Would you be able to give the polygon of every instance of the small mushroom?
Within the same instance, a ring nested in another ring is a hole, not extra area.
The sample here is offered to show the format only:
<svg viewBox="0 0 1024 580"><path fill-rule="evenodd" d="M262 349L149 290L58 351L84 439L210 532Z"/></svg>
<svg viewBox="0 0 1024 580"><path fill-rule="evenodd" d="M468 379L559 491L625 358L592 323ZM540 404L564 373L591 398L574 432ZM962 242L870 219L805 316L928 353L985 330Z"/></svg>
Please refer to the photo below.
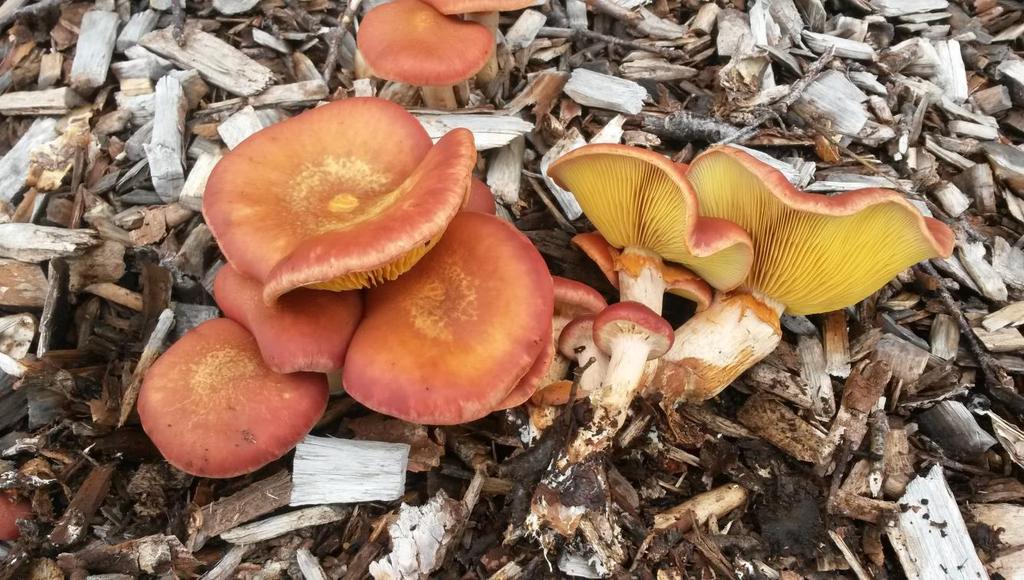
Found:
<svg viewBox="0 0 1024 580"><path fill-rule="evenodd" d="M242 325L224 318L205 322L188 332L159 357L146 374L138 399L138 411L144 430L169 463L185 472L202 477L225 478L249 473L279 458L295 446L309 431L324 412L328 397L327 381L324 375L311 373L277 374L264 363L255 339Z"/></svg>
<svg viewBox="0 0 1024 580"><path fill-rule="evenodd" d="M32 514L32 505L27 501L17 499L11 492L0 492L0 540L11 541L18 539L21 534L16 524L17 520L30 518Z"/></svg>
<svg viewBox="0 0 1024 580"><path fill-rule="evenodd" d="M419 0L396 0L372 8L362 19L357 36L357 44L360 55L374 76L388 80L419 86L425 105L439 109L455 109L457 105L452 86L476 75L493 55L495 43L494 35L484 26L443 14L430 5Z"/></svg>
<svg viewBox="0 0 1024 580"><path fill-rule="evenodd" d="M561 354L557 347L560 335L564 327L577 317L587 314L596 314L606 307L607 303L602 295L591 287L576 281L557 276L552 276L554 291L554 311L552 319L552 360L548 371L541 384L543 388L563 380L569 368L570 360L575 360L575 356L567 358Z"/></svg>
<svg viewBox="0 0 1024 580"><path fill-rule="evenodd" d="M594 144L579 148L557 159L548 169L548 173L558 185L572 192L586 215L604 238L614 247L622 250L616 261L620 294L623 301L639 301L660 316L664 292L668 289L663 272L663 261L685 265L713 287L727 290L738 286L743 280L753 254L750 239L738 226L725 220L700 217L695 195L677 165L660 154L634 147L612 144Z"/></svg>
<svg viewBox="0 0 1024 580"><path fill-rule="evenodd" d="M412 270L393 282L368 290L364 317L351 342L343 371L343 381L347 392L359 402L376 411L411 422L430 424L457 424L481 418L502 403L537 360L549 340L553 303L552 280L542 257L524 235L498 217L464 211L454 218L440 242Z"/></svg>
<svg viewBox="0 0 1024 580"><path fill-rule="evenodd" d="M464 129L452 130L435 145L417 120L398 105L378 98L348 98L315 108L255 133L222 158L211 174L204 195L204 216L228 261L242 274L261 283L267 303L299 287L339 291L367 287L398 277L427 253L465 202L476 157L472 134Z"/></svg>
<svg viewBox="0 0 1024 580"><path fill-rule="evenodd" d="M579 377L578 396L582 397L587 396L599 388L606 375L608 360L607 354L598 347L594 340L594 334L593 330L596 317L592 315L583 315L575 318L564 327L558 339L558 350L564 357L576 361L581 368L586 367Z"/></svg>
<svg viewBox="0 0 1024 580"><path fill-rule="evenodd" d="M269 368L278 374L305 371L327 373L341 368L352 336L362 316L362 294L356 291L338 292L298 289L281 296L274 304L268 305L262 299L262 287L253 280L241 275L232 265L226 265L219 270L214 283L214 296L225 316L239 323L252 333Z"/></svg>
<svg viewBox="0 0 1024 580"><path fill-rule="evenodd" d="M603 379L599 387L589 393L594 415L590 421L580 428L568 449L568 462L576 464L607 448L624 422L634 395L640 387L647 361L657 359L670 349L675 338L670 324L659 315L640 303L627 301L609 306L594 318L592 325L593 340L599 350L609 356Z"/></svg>
<svg viewBox="0 0 1024 580"><path fill-rule="evenodd" d="M661 262L660 269L666 292L694 302L698 311L705 309L709 306L712 298L712 288L692 271L675 264ZM597 231L574 236L571 241L587 255L599 268L614 288L619 289L619 276L617 272L623 269L620 260L621 252L610 244ZM645 303L645 299L638 299L640 303Z"/></svg>
<svg viewBox="0 0 1024 580"><path fill-rule="evenodd" d="M520 10L537 4L535 0L423 0L443 14L450 15L462 14L469 20L475 21L486 27L495 39L498 35L499 12ZM494 51L477 75L477 80L483 83L488 83L496 77L498 72L498 66Z"/></svg>
<svg viewBox="0 0 1024 580"><path fill-rule="evenodd" d="M954 238L949 228L937 220L925 217L896 191L864 188L830 197L798 191L781 173L736 148L718 147L701 154L690 164L687 175L699 199L702 214L734 222L750 233L755 249L753 264L736 291L718 293L709 309L696 315L677 330L674 347L664 356L652 386L665 394L666 402L699 401L713 397L743 372L773 351L781 337L779 318L783 312L800 315L828 312L852 305L872 294L905 268L922 260L951 254Z"/></svg>
<svg viewBox="0 0 1024 580"><path fill-rule="evenodd" d="M496 203L492 191L484 182L474 177L471 181L470 191L465 205L462 211L472 211L492 215L496 215Z"/></svg>

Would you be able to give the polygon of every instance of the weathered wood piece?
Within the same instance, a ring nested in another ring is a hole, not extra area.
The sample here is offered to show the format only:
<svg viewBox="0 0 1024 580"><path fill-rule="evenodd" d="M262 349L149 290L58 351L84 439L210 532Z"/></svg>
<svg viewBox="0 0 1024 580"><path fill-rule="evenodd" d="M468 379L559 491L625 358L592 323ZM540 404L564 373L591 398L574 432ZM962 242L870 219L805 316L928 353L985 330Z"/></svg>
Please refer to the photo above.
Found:
<svg viewBox="0 0 1024 580"><path fill-rule="evenodd" d="M825 435L813 426L802 419L781 402L769 395L754 393L737 412L737 419L747 428L800 461L816 463L821 460L821 453L824 447Z"/></svg>
<svg viewBox="0 0 1024 580"><path fill-rule="evenodd" d="M185 207L194 211L201 211L204 191L210 175L222 156L220 153L214 154L203 152L196 160L190 170L179 195L178 202Z"/></svg>
<svg viewBox="0 0 1024 580"><path fill-rule="evenodd" d="M908 579L919 580L948 577L951 573L960 578L987 579L988 575L978 556L956 502L942 472L942 467L936 464L926 475L918 477L911 481L899 503L905 507L899 511L896 527L888 530L887 534Z"/></svg>
<svg viewBox="0 0 1024 580"><path fill-rule="evenodd" d="M845 310L837 310L824 315L823 339L826 361L826 370L830 376L844 378L849 376L851 369L849 339L846 314Z"/></svg>
<svg viewBox="0 0 1024 580"><path fill-rule="evenodd" d="M671 527L685 533L691 526L700 526L704 524L712 517L721 518L745 503L749 495L748 491L742 486L730 483L699 494L674 507L655 515L654 522L655 529L665 529Z"/></svg>
<svg viewBox="0 0 1024 580"><path fill-rule="evenodd" d="M373 501L390 501L400 498L405 490L405 480L410 446L406 444L337 439L308 436L296 447L293 469L293 487L290 505L296 506L300 505Z"/></svg>
<svg viewBox="0 0 1024 580"><path fill-rule="evenodd" d="M255 110L252 106L246 106L220 123L217 130L222 140L230 150L253 134L282 120L283 116L279 111L272 109Z"/></svg>
<svg viewBox="0 0 1024 580"><path fill-rule="evenodd" d="M118 422L119 427L124 425L134 408L145 374L163 351L164 343L174 323L174 311L168 308L163 310L159 316L157 323L150 334L142 353L122 396Z"/></svg>
<svg viewBox="0 0 1024 580"><path fill-rule="evenodd" d="M822 118L829 120L833 130L846 135L858 135L868 122L868 116L862 104L867 100L867 96L841 73L834 70L827 70L806 87L805 91L790 109L808 121L820 123Z"/></svg>
<svg viewBox="0 0 1024 580"><path fill-rule="evenodd" d="M925 434L939 443L946 452L955 459L967 461L974 461L986 451L997 444L997 440L980 426L972 413L960 401L946 400L941 401L918 417L918 422Z"/></svg>
<svg viewBox="0 0 1024 580"><path fill-rule="evenodd" d="M930 350L933 355L944 360L954 360L958 352L960 336L960 330L955 320L949 315L940 313L935 316L932 322L932 326L930 332Z"/></svg>
<svg viewBox="0 0 1024 580"><path fill-rule="evenodd" d="M312 526L332 523L347 517L351 511L348 507L334 506L323 505L297 510L255 522L244 524L220 534L220 538L227 542L234 544L250 544L278 537L294 530Z"/></svg>
<svg viewBox="0 0 1024 580"><path fill-rule="evenodd" d="M56 129L58 120L51 118L41 118L34 121L28 129L0 160L0 202L11 203L22 191L27 181L30 162L30 154L35 148L58 137Z"/></svg>
<svg viewBox="0 0 1024 580"><path fill-rule="evenodd" d="M209 83L235 95L244 96L253 96L267 88L273 81L272 71L222 40L213 35L193 27L186 27L184 34L184 44L180 46L174 38L172 26L146 34L138 42L144 47L184 68L194 68Z"/></svg>
<svg viewBox="0 0 1024 580"><path fill-rule="evenodd" d="M77 45L70 75L71 88L84 95L89 94L105 83L114 49L119 21L118 13L92 9L83 16Z"/></svg>
<svg viewBox="0 0 1024 580"><path fill-rule="evenodd" d="M191 550L200 550L209 539L237 526L288 505L290 498L292 484L287 471L281 471L256 482L229 496L225 497L199 508L200 517L190 521L195 527L190 526L187 544Z"/></svg>
<svg viewBox="0 0 1024 580"><path fill-rule="evenodd" d="M533 130L534 125L528 121L516 116L491 114L417 114L416 117L430 136L435 142L452 129L461 127L469 130L473 133L477 150L482 151L505 146L518 137L526 134Z"/></svg>
<svg viewBox="0 0 1024 580"><path fill-rule="evenodd" d="M159 12L149 9L134 13L123 28L117 37L115 47L118 52L122 52L138 43L141 37L154 30L159 18Z"/></svg>
<svg viewBox="0 0 1024 580"><path fill-rule="evenodd" d="M525 138L517 137L504 147L497 150L493 155L488 165L486 178L487 184L491 189L497 201L508 206L515 206L520 202L519 195L521 185L523 161L525 149Z"/></svg>
<svg viewBox="0 0 1024 580"><path fill-rule="evenodd" d="M64 54L59 52L49 52L42 55L40 61L39 74L37 80L37 89L48 89L60 81L63 71Z"/></svg>
<svg viewBox="0 0 1024 580"><path fill-rule="evenodd" d="M42 262L55 258L81 255L86 249L98 243L99 239L95 231L88 229L70 229L24 223L0 223L0 258L10 258L25 262Z"/></svg>
<svg viewBox="0 0 1024 580"><path fill-rule="evenodd" d="M543 13L536 10L528 9L522 12L517 20L505 33L505 44L509 51L516 51L529 46L545 23L548 17Z"/></svg>
<svg viewBox="0 0 1024 580"><path fill-rule="evenodd" d="M320 79L312 80L272 86L249 100L250 105L256 108L272 107L295 108L310 106L321 100L326 99L329 93L327 85Z"/></svg>
<svg viewBox="0 0 1024 580"><path fill-rule="evenodd" d="M563 88L564 93L581 105L606 109L632 115L639 114L642 109L647 92L642 86L633 81L599 73L582 68L576 68L572 73L569 80Z"/></svg>
<svg viewBox="0 0 1024 580"><path fill-rule="evenodd" d="M106 499L114 472L114 465L108 464L95 466L78 489L61 518L54 527L48 538L54 545L65 546L76 543L84 538L89 529L89 522L97 510Z"/></svg>
<svg viewBox="0 0 1024 580"><path fill-rule="evenodd" d="M253 9L259 4L260 0L213 0L213 8L220 13L228 16L245 13Z"/></svg>
<svg viewBox="0 0 1024 580"><path fill-rule="evenodd" d="M956 185L951 182L944 182L931 192L945 212L954 218L959 216L970 207L971 201Z"/></svg>
<svg viewBox="0 0 1024 580"><path fill-rule="evenodd" d="M149 143L144 147L149 165L152 182L155 190L164 203L171 203L176 201L184 183L184 128L187 104L181 84L176 78L169 75L162 78L157 84L154 102L155 109L152 132Z"/></svg>
<svg viewBox="0 0 1024 580"><path fill-rule="evenodd" d="M577 128L572 128L544 154L539 165L540 172L546 185L551 192L566 218L571 221L579 218L583 212L574 195L558 186L547 174L547 170L556 159L574 150L587 144L587 142Z"/></svg>
<svg viewBox="0 0 1024 580"><path fill-rule="evenodd" d="M915 345L892 334L885 333L875 346L875 359L887 362L891 367L894 379L900 380L905 389L917 382L927 365L930 357L929 352Z"/></svg>
<svg viewBox="0 0 1024 580"><path fill-rule="evenodd" d="M960 247L958 252L961 262L971 277L978 286L985 297L991 300L1004 303L1008 297L1008 291L1005 284L1000 276L985 259L985 248L981 242L964 242L957 245Z"/></svg>
<svg viewBox="0 0 1024 580"><path fill-rule="evenodd" d="M63 115L69 112L72 108L82 104L82 99L69 87L58 88L35 91L25 91L9 92L0 96L0 114L7 115L28 115L32 116L53 115Z"/></svg>

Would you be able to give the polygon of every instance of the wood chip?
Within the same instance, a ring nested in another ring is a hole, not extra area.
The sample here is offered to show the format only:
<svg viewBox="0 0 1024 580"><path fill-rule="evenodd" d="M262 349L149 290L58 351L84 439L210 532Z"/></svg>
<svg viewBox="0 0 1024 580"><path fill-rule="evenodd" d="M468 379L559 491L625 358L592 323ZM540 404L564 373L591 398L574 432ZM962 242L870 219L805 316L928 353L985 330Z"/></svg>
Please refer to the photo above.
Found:
<svg viewBox="0 0 1024 580"><path fill-rule="evenodd" d="M71 87L81 94L90 94L105 82L108 72L116 41L119 18L116 13L99 10L91 10L82 17L81 29L70 74Z"/></svg>
<svg viewBox="0 0 1024 580"><path fill-rule="evenodd" d="M82 99L69 87L58 88L35 91L27 91L9 92L0 96L0 114L9 115L63 115L69 112L72 108L82 104Z"/></svg>
<svg viewBox="0 0 1024 580"><path fill-rule="evenodd" d="M338 506L316 506L290 512L248 524L244 524L220 534L221 539L232 544L250 544L278 537L294 530L319 525L332 523L349 516L351 512L349 508Z"/></svg>
<svg viewBox="0 0 1024 580"><path fill-rule="evenodd" d="M69 229L23 223L0 223L0 258L9 258L26 262L42 262L55 258L81 255L86 249L100 242L96 231L88 229Z"/></svg>
<svg viewBox="0 0 1024 580"><path fill-rule="evenodd" d="M176 78L169 75L164 77L158 82L154 99L155 112L151 137L149 142L145 147L146 156L149 163L152 184L163 203L171 203L177 200L185 180L183 161L184 157L184 137L186 112L188 107L181 84Z"/></svg>
<svg viewBox="0 0 1024 580"><path fill-rule="evenodd" d="M960 330L958 325L954 319L950 316L945 314L937 314L933 320L930 335L930 350L933 355L944 360L954 360L957 356L960 338Z"/></svg>
<svg viewBox="0 0 1024 580"><path fill-rule="evenodd" d="M267 88L273 80L273 74L269 69L217 37L193 27L187 26L184 33L184 45L179 45L173 35L173 26L148 33L138 41L144 47L184 68L195 68L207 82L232 94L242 96L253 96Z"/></svg>
<svg viewBox="0 0 1024 580"><path fill-rule="evenodd" d="M11 203L23 190L27 181L30 164L31 154L34 149L57 138L57 120L50 118L41 118L34 121L26 131L0 160L0 202Z"/></svg>
<svg viewBox="0 0 1024 580"><path fill-rule="evenodd" d="M293 489L290 505L296 506L300 505L373 501L391 501L399 498L405 493L405 482L410 446L406 444L337 439L308 436L296 447L293 469Z"/></svg>
<svg viewBox="0 0 1024 580"><path fill-rule="evenodd" d="M813 463L819 462L821 458L820 454L824 446L825 435L798 416L781 402L771 396L756 393L747 400L737 413L737 418L744 426L798 460Z"/></svg>
<svg viewBox="0 0 1024 580"><path fill-rule="evenodd" d="M415 115L430 136L435 142L452 129L460 127L468 129L473 133L477 150L482 151L497 148L507 145L519 136L524 135L533 130L533 124L516 116L505 115L471 114L419 114Z"/></svg>
<svg viewBox="0 0 1024 580"><path fill-rule="evenodd" d="M643 107L643 102L647 95L647 91L640 85L632 81L595 72L581 68L576 68L572 73L563 90L568 96L581 105L601 108L634 115L640 113Z"/></svg>

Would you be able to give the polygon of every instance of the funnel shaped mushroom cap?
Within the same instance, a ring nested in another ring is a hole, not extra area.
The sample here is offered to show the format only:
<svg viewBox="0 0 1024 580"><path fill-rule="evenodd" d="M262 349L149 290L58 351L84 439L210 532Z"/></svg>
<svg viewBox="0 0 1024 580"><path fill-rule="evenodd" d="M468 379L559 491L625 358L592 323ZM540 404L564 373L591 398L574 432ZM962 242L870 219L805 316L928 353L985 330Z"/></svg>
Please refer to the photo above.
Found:
<svg viewBox="0 0 1024 580"><path fill-rule="evenodd" d="M15 522L20 519L28 519L32 516L31 504L26 501L17 499L10 493L4 492L0 494L0 540L7 541L12 541L18 539L20 532Z"/></svg>
<svg viewBox="0 0 1024 580"><path fill-rule="evenodd" d="M399 276L428 251L465 200L476 155L471 133L460 129L450 132L434 146L420 124L400 106L377 98L350 98L313 109L254 134L225 156L214 169L204 194L204 215L228 261L243 274L264 284L264 298L270 302L290 290L305 286L336 290L362 288Z"/></svg>
<svg viewBox="0 0 1024 580"><path fill-rule="evenodd" d="M280 373L307 371L324 373L341 369L349 343L362 316L362 295L357 291L335 292L300 289L287 293L269 307L263 300L261 286L253 280L242 275L229 264L219 270L214 285L215 298L225 316L241 324L252 333L258 344L264 360L273 371Z"/></svg>
<svg viewBox="0 0 1024 580"><path fill-rule="evenodd" d="M361 21L357 37L358 49L375 76L388 80L423 86L450 86L472 77L483 68L495 47L495 38L485 26L444 15L428 4L417 0L396 0L371 9Z"/></svg>
<svg viewBox="0 0 1024 580"><path fill-rule="evenodd" d="M497 405L495 411L504 410L518 406L531 399L541 386L546 386L541 384L553 362L555 354L554 340L549 340L547 345L540 352L532 365L502 402Z"/></svg>
<svg viewBox="0 0 1024 580"><path fill-rule="evenodd" d="M138 410L144 430L169 463L185 472L202 477L227 478L251 472L284 455L305 436L324 412L329 397L325 375L309 373L279 374L269 369L263 361L255 339L244 327L228 319L214 319L197 326L168 349L147 372L138 399Z"/></svg>
<svg viewBox="0 0 1024 580"><path fill-rule="evenodd" d="M634 147L611 144L597 144L581 147L556 160L548 169L548 174L562 188L572 191L584 212L605 239L616 248L634 247L650 251L667 261L683 264L694 271L710 285L721 290L730 290L741 283L750 267L752 252L750 239L740 227L721 219L708 219L700 217L695 195L678 167L668 159L656 153Z"/></svg>
<svg viewBox="0 0 1024 580"><path fill-rule="evenodd" d="M883 189L863 189L832 196L809 194L799 191L778 171L735 148L721 147L704 152L690 164L687 175L697 193L703 214L735 222L748 231L754 243L755 255L753 266L742 286L747 290L779 302L792 314L811 314L837 310L866 298L907 267L922 260L951 254L953 244L952 232L941 222L924 216L897 192Z"/></svg>
<svg viewBox="0 0 1024 580"><path fill-rule="evenodd" d="M442 14L465 14L479 12L495 12L520 10L537 4L536 0L423 0Z"/></svg>
<svg viewBox="0 0 1024 580"><path fill-rule="evenodd" d="M492 190L482 181L476 178L472 178L469 194L465 205L462 211L470 211L492 215L496 215L496 205Z"/></svg>
<svg viewBox="0 0 1024 580"><path fill-rule="evenodd" d="M661 263L660 268L667 292L696 303L698 311L704 310L710 305L712 298L712 289L705 281L688 269L671 263ZM621 252L610 244L597 232L574 235L571 241L597 265L613 287L619 289L619 283L617 270L620 265Z"/></svg>
<svg viewBox="0 0 1024 580"><path fill-rule="evenodd" d="M671 325L663 318L649 308L639 303L627 301L611 305L595 317L593 324L593 340L604 353L611 354L615 339L624 335L642 336L651 348L648 360L659 358L671 348L675 336Z"/></svg>
<svg viewBox="0 0 1024 580"><path fill-rule="evenodd" d="M440 242L413 269L395 281L368 291L365 316L351 342L343 373L345 389L355 399L373 410L412 422L431 424L457 424L477 419L491 412L509 393L534 362L551 336L550 326L553 309L553 285L543 259L525 236L497 217L463 211L452 221Z"/></svg>

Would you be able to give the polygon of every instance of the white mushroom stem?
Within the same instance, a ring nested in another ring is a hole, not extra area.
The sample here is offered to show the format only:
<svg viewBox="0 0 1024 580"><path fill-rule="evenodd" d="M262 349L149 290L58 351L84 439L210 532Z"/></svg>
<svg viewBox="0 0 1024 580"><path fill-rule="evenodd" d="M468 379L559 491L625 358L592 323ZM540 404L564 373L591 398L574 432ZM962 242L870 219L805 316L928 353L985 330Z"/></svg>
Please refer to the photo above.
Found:
<svg viewBox="0 0 1024 580"><path fill-rule="evenodd" d="M568 449L567 461L571 464L579 463L610 446L613 438L625 421L630 404L639 387L646 363L651 352L651 346L646 337L635 334L622 334L612 340L611 352L601 386L589 394L593 409L593 417L586 425L580 428Z"/></svg>
<svg viewBox="0 0 1024 580"><path fill-rule="evenodd" d="M776 348L781 338L780 317L786 307L770 298L746 293L716 294L712 306L697 314L676 330L674 345L661 359L658 371L651 385L651 390L663 393L665 403L673 405L679 402L699 402L713 397L730 384L742 373L767 356Z"/></svg>
<svg viewBox="0 0 1024 580"><path fill-rule="evenodd" d="M499 13L496 11L486 12L470 13L465 16L466 20L473 21L485 26L490 31L497 42L498 35ZM482 69L477 73L476 78L481 85L489 82L496 78L499 70L496 55L496 48L492 53Z"/></svg>
<svg viewBox="0 0 1024 580"><path fill-rule="evenodd" d="M421 89L421 94L424 104L429 108L443 110L452 110L457 109L458 105L453 88L452 86L423 86Z"/></svg>
<svg viewBox="0 0 1024 580"><path fill-rule="evenodd" d="M621 254L618 261L622 268L618 271L620 299L624 301L633 301L645 305L657 314L662 314L664 295L667 287L660 268L662 261L657 255L642 249L628 247Z"/></svg>

